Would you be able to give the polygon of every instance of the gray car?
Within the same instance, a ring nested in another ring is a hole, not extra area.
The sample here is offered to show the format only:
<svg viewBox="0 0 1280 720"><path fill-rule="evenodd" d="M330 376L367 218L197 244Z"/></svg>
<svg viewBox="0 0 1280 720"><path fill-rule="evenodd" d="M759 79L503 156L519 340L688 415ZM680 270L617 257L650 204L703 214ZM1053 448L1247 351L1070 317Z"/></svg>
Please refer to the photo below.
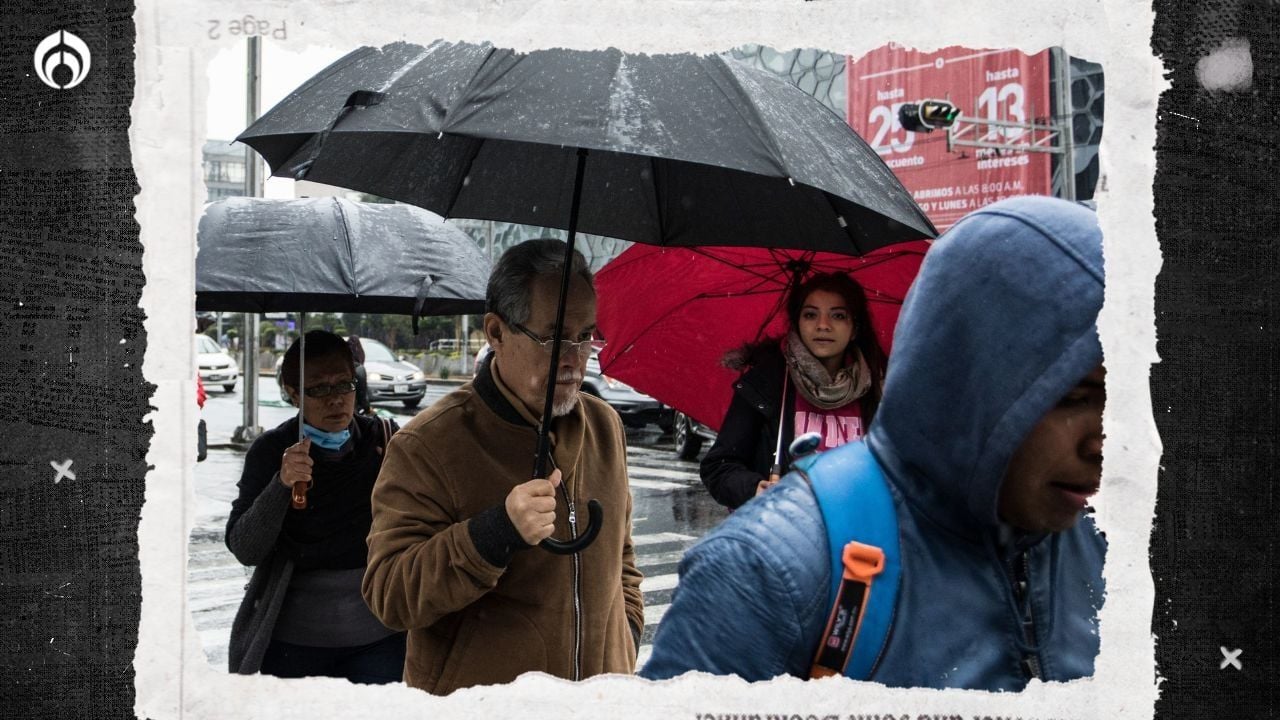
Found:
<svg viewBox="0 0 1280 720"><path fill-rule="evenodd" d="M366 338L361 338L360 342L365 353L365 367L370 402L400 401L407 408L412 409L420 404L425 394L427 385L425 374L415 365L398 359L388 347L380 342Z"/></svg>

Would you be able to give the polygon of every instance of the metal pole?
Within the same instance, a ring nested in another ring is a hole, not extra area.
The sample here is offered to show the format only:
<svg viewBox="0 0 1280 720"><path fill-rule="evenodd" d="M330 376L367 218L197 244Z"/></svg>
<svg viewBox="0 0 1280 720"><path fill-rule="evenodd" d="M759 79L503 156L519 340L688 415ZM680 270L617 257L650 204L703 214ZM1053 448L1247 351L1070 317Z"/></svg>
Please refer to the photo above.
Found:
<svg viewBox="0 0 1280 720"><path fill-rule="evenodd" d="M1054 122L1059 128L1059 141L1062 147L1062 152L1059 156L1059 162L1061 197L1068 200L1075 200L1074 142L1072 121L1073 111L1070 83L1070 61L1067 53L1063 47L1053 47L1050 52L1055 66L1055 78L1057 87L1056 100L1057 105Z"/></svg>
<svg viewBox="0 0 1280 720"><path fill-rule="evenodd" d="M461 355L460 359L461 365L459 372L461 374L466 374L468 367L469 341L469 315L463 314L461 320L462 332Z"/></svg>
<svg viewBox="0 0 1280 720"><path fill-rule="evenodd" d="M304 410L305 396L305 358L306 312L299 312L299 350L298 411L298 443L305 438L304 428L305 414Z"/></svg>
<svg viewBox="0 0 1280 720"><path fill-rule="evenodd" d="M243 408L242 425L236 429L233 435L233 443L249 444L263 432L258 423L258 385L259 317L257 313L245 313L244 318ZM246 125L256 121L260 111L261 49L259 36L250 36L248 40L246 70ZM264 194L260 162L256 153L246 145L245 194L252 197L260 197Z"/></svg>

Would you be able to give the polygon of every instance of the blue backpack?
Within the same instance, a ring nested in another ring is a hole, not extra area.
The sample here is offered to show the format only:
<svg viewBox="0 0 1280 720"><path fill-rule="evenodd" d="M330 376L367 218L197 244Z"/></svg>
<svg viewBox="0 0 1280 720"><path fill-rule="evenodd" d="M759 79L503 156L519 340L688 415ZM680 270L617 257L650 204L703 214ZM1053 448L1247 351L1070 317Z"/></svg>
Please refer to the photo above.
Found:
<svg viewBox="0 0 1280 720"><path fill-rule="evenodd" d="M810 483L821 510L831 550L830 614L810 672L810 678L841 674L854 679L868 679L875 667L892 626L901 573L901 560L896 512L889 486L878 463L863 442L850 443L823 453L814 453L820 439L815 432L797 438L791 445L792 471L798 472Z"/></svg>

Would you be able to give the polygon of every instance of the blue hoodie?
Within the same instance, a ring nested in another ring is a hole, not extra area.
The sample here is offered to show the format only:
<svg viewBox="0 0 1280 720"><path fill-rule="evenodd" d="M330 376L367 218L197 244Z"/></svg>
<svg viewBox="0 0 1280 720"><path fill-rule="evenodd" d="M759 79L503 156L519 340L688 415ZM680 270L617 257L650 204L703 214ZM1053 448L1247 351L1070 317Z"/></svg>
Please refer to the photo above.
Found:
<svg viewBox="0 0 1280 720"><path fill-rule="evenodd" d="M1094 214L1082 206L1052 198L1024 197L1003 201L969 214L933 245L907 298L896 331L882 403L865 441L830 452L870 452L888 479L898 517L903 572L892 629L869 679L892 686L1018 690L1032 677L1063 681L1091 675L1099 644L1096 615L1103 598L1102 565L1106 544L1087 515L1065 532L1030 537L1001 522L996 513L998 491L1011 456L1039 419L1102 360L1095 322L1103 300L1102 240ZM793 472L772 490L746 504L687 553L680 566L680 583L655 636L653 654L639 675L659 680L694 669L762 681L782 674L807 676L829 612L830 554L822 514L804 477ZM1015 598L1014 584L1024 576L1029 590L1030 623Z"/></svg>

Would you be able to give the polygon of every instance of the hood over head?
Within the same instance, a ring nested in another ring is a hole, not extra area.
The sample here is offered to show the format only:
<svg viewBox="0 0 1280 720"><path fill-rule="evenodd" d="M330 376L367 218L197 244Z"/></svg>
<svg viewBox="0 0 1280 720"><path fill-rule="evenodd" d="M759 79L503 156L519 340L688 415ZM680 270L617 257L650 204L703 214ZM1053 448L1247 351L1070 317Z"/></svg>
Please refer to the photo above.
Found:
<svg viewBox="0 0 1280 720"><path fill-rule="evenodd" d="M896 329L882 401L867 438L871 450L907 499L936 521L965 534L999 526L996 498L1011 456L1040 418L1103 359L1095 322L1103 301L1102 237L1095 214L1080 204L1051 198L1027 196L998 202L967 215L933 244L904 303Z"/></svg>

